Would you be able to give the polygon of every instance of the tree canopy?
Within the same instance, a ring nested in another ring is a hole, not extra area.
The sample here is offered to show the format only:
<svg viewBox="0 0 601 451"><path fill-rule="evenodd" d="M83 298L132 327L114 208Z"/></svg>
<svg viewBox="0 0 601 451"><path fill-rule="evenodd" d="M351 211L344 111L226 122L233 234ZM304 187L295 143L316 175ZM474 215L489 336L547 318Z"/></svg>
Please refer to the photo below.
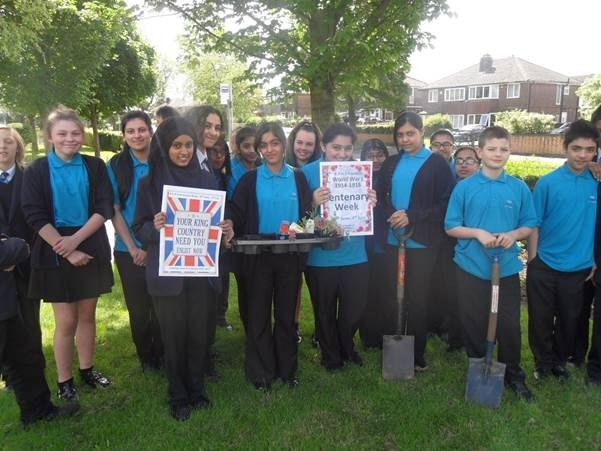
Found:
<svg viewBox="0 0 601 451"><path fill-rule="evenodd" d="M581 97L584 102L584 109L583 117L588 119L594 109L601 105L601 73L600 73L586 79L577 91L577 95Z"/></svg>
<svg viewBox="0 0 601 451"><path fill-rule="evenodd" d="M324 126L334 121L335 90L340 86L360 86L378 78L377 74L400 69L404 74L409 66L408 57L416 48L427 44L432 36L420 30L420 24L448 11L446 0L289 0L285 2L277 0L146 0L152 5L178 11L188 20L192 37L207 50L232 53L247 60L250 70L268 80L280 77L283 92L310 91L313 120Z"/></svg>

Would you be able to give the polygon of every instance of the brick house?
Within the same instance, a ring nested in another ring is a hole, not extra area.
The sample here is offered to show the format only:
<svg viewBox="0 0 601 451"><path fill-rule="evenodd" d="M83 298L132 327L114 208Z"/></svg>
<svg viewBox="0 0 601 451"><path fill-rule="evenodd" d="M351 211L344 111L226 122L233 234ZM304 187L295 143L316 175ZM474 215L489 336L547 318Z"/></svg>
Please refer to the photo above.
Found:
<svg viewBox="0 0 601 451"><path fill-rule="evenodd" d="M514 56L495 60L489 55L484 55L479 63L429 84L421 88L424 97L422 112L429 114L441 113L450 115L455 129L467 124L475 124L490 125L491 115L498 112L517 109L554 115L558 122L572 121L577 118L579 99L575 92L582 82Z"/></svg>

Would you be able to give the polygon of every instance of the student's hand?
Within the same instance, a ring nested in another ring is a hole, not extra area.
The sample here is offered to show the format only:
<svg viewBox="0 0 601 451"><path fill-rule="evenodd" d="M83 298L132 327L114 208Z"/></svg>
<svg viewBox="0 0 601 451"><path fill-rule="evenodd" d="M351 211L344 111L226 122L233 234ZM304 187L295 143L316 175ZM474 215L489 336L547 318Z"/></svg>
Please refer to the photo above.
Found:
<svg viewBox="0 0 601 451"><path fill-rule="evenodd" d="M585 280L585 281L589 281L589 280L594 283L594 278L596 271L596 266L593 266L589 274Z"/></svg>
<svg viewBox="0 0 601 451"><path fill-rule="evenodd" d="M3 269L2 271L9 272L13 271L15 267L15 265L13 265Z"/></svg>
<svg viewBox="0 0 601 451"><path fill-rule="evenodd" d="M224 242L228 248L231 247L231 241L234 237L234 233L233 222L229 219L227 219L219 223L220 228L221 227L223 234L223 238Z"/></svg>
<svg viewBox="0 0 601 451"><path fill-rule="evenodd" d="M67 258L69 254L73 252L77 247L80 243L72 236L65 236L67 237L62 237L55 243L52 250L62 257Z"/></svg>
<svg viewBox="0 0 601 451"><path fill-rule="evenodd" d="M67 260L74 266L79 267L86 265L94 258L88 254L81 251L75 250L67 256Z"/></svg>
<svg viewBox="0 0 601 451"><path fill-rule="evenodd" d="M324 203L329 199L330 195L330 190L327 188L321 187L316 189L313 193L313 205L316 206L322 205Z"/></svg>
<svg viewBox="0 0 601 451"><path fill-rule="evenodd" d="M377 204L377 194L375 190L374 189L370 189L368 190L369 202L371 203L372 207L375 207Z"/></svg>
<svg viewBox="0 0 601 451"><path fill-rule="evenodd" d="M165 212L158 212L154 217L153 222L154 226L157 231L161 231L159 230L164 227L166 220L167 216Z"/></svg>
<svg viewBox="0 0 601 451"><path fill-rule="evenodd" d="M498 234L495 243L496 244L492 247L503 247L504 249L508 249L512 247L515 243L515 239L513 235L509 232L505 233L502 233Z"/></svg>
<svg viewBox="0 0 601 451"><path fill-rule="evenodd" d="M407 215L405 210L396 210L387 220L391 228L395 229L397 228L406 227L409 223L409 219Z"/></svg>
<svg viewBox="0 0 601 451"><path fill-rule="evenodd" d="M478 229L475 233L476 237L481 244L485 247L488 248L497 247L496 243L497 239L497 237L489 232L485 230L481 229Z"/></svg>
<svg viewBox="0 0 601 451"><path fill-rule="evenodd" d="M133 262L135 265L140 266L145 266L146 264L146 260L147 252L142 249L135 247L134 249L130 251L130 255L132 256Z"/></svg>
<svg viewBox="0 0 601 451"><path fill-rule="evenodd" d="M601 164L600 164L596 162L592 162L588 163L588 168L591 173L593 176L597 181L601 181Z"/></svg>

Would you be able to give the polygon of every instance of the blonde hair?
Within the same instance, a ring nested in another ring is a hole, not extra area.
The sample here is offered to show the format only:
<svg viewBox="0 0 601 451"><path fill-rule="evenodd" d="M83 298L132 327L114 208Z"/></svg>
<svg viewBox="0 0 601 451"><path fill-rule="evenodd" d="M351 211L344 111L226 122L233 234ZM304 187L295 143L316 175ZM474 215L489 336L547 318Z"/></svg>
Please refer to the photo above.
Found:
<svg viewBox="0 0 601 451"><path fill-rule="evenodd" d="M45 127L45 133L48 138L50 137L52 129L57 122L62 120L74 122L81 130L84 134L84 124L75 111L63 105L59 105L53 110L48 115Z"/></svg>
<svg viewBox="0 0 601 451"><path fill-rule="evenodd" d="M19 133L15 128L8 126L0 126L0 130L8 130L12 138L16 141L17 145L17 149L15 158L15 162L19 167L23 167L25 154L25 144L23 139Z"/></svg>

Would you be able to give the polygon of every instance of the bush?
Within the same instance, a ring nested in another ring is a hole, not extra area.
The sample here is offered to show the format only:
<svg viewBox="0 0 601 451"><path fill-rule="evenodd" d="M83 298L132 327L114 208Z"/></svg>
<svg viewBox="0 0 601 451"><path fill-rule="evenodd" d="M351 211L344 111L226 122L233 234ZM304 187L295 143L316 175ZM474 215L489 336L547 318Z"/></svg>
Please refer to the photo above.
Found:
<svg viewBox="0 0 601 451"><path fill-rule="evenodd" d="M496 125L506 128L511 134L524 133L540 134L550 132L555 126L555 120L554 115L538 113L530 113L524 110L513 110L511 111L505 111L496 114Z"/></svg>
<svg viewBox="0 0 601 451"><path fill-rule="evenodd" d="M256 116L250 116L244 123L244 125L253 127L257 127L261 124L268 122L274 122L279 124L283 127L293 127L302 120L298 118L285 118L281 116L277 115L265 116Z"/></svg>
<svg viewBox="0 0 601 451"><path fill-rule="evenodd" d="M547 162L539 160L528 160L521 159L517 160L510 160L507 164L505 170L510 174L521 179L533 190L540 177L545 175L555 169L563 163L559 162L555 162L551 161Z"/></svg>
<svg viewBox="0 0 601 451"><path fill-rule="evenodd" d="M111 131L107 130L98 130L101 150L117 152L121 149L122 144L123 140L122 135L120 132ZM85 130L84 144L91 147L94 147L93 129L87 127Z"/></svg>
<svg viewBox="0 0 601 451"><path fill-rule="evenodd" d="M437 130L442 129L453 129L453 124L451 119L448 115L442 114L436 114L429 116L425 119L424 124L425 136L429 136Z"/></svg>
<svg viewBox="0 0 601 451"><path fill-rule="evenodd" d="M366 133L383 134L392 135L394 131L394 121L387 121L389 122L384 122L372 124L357 125L356 129L357 133Z"/></svg>
<svg viewBox="0 0 601 451"><path fill-rule="evenodd" d="M24 140L25 144L33 143L34 133L33 129L30 124L16 123L11 123L7 125L18 131Z"/></svg>

